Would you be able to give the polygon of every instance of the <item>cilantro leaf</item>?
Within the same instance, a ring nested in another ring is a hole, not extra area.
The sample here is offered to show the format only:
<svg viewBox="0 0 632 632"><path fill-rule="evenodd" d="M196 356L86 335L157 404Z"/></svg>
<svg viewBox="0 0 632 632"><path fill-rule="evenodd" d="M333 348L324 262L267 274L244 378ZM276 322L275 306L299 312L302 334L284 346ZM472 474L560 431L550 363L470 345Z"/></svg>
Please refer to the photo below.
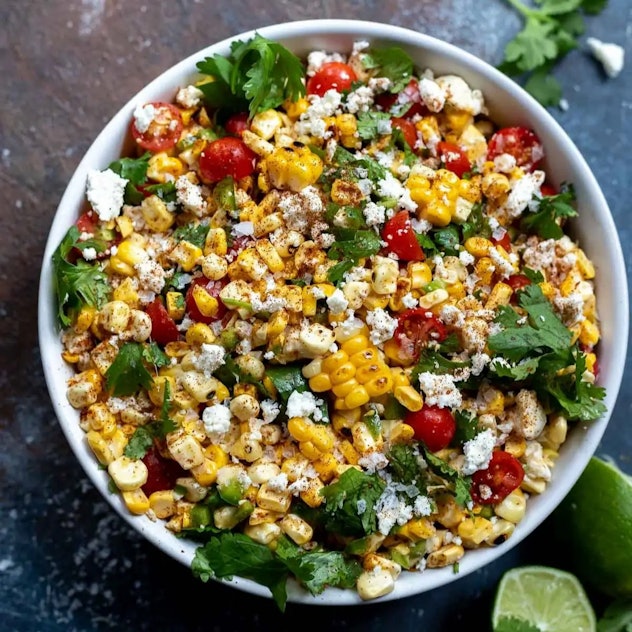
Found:
<svg viewBox="0 0 632 632"><path fill-rule="evenodd" d="M336 285L344 280L344 275L353 268L355 264L353 260L343 260L331 267L327 272L327 278L330 283L336 284Z"/></svg>
<svg viewBox="0 0 632 632"><path fill-rule="evenodd" d="M171 361L164 351L161 349L155 341L152 341L146 345L143 350L143 359L148 363L153 365L158 368L170 365Z"/></svg>
<svg viewBox="0 0 632 632"><path fill-rule="evenodd" d="M213 77L214 81L199 85L207 101L211 107L233 111L248 108L251 117L259 112L278 107L287 99L295 101L305 94L304 78L305 71L299 58L280 44L267 39L257 33L250 40L232 42L230 56L213 55L197 63L197 68L202 73Z"/></svg>
<svg viewBox="0 0 632 632"><path fill-rule="evenodd" d="M556 106L560 101L562 97L562 89L561 85L557 79L549 73L549 69L545 66L534 71L524 85L525 90L535 97L542 105L549 106Z"/></svg>
<svg viewBox="0 0 632 632"><path fill-rule="evenodd" d="M328 258L335 259L351 260L355 262L362 258L368 257L378 252L382 248L380 237L373 230L356 230L340 228L334 228L333 232L336 237L336 242L328 249Z"/></svg>
<svg viewBox="0 0 632 632"><path fill-rule="evenodd" d="M131 158L125 157L110 163L108 168L127 180L124 196L125 203L136 205L141 203L144 197L143 193L136 187L145 183L147 179L147 172L149 159L151 156L151 152L146 152L140 158Z"/></svg>
<svg viewBox="0 0 632 632"><path fill-rule="evenodd" d="M538 203L536 211L524 214L521 223L521 230L530 233L535 233L544 239L560 239L564 234L560 224L564 219L578 215L576 210L571 204L576 200L574 188L571 184L564 184L559 194L534 198Z"/></svg>
<svg viewBox="0 0 632 632"><path fill-rule="evenodd" d="M514 66L518 72L531 71L556 57L558 51L552 36L555 26L550 22L544 22L539 19L528 17L524 27L505 47L505 61Z"/></svg>
<svg viewBox="0 0 632 632"><path fill-rule="evenodd" d="M375 533L377 529L377 518L374 506L386 488L386 483L377 475L372 475L350 468L344 472L336 482L322 488L320 492L325 499L324 509L326 530L340 535L361 536ZM359 507L364 507L363 511L359 512Z"/></svg>
<svg viewBox="0 0 632 632"><path fill-rule="evenodd" d="M456 430L452 441L453 445L460 445L474 438L479 432L477 417L465 410L456 410L454 414L456 425Z"/></svg>
<svg viewBox="0 0 632 632"><path fill-rule="evenodd" d="M455 497L455 501L462 506L466 506L472 501L470 492L471 484L471 479L461 475L445 461L435 455L423 446L424 457L431 469L442 478L452 485Z"/></svg>
<svg viewBox="0 0 632 632"><path fill-rule="evenodd" d="M100 308L106 301L110 293L107 275L103 272L98 264L90 264L80 258L74 263L69 262L69 254L73 248L82 248L79 244L79 229L73 225L62 240L52 256L54 289L57 300L57 314L58 324L63 327L71 326L73 316L85 305Z"/></svg>
<svg viewBox="0 0 632 632"><path fill-rule="evenodd" d="M395 444L391 448L388 454L389 466L389 471L392 475L394 480L405 485L415 484L421 491L425 482L425 478L419 453L411 444Z"/></svg>
<svg viewBox="0 0 632 632"><path fill-rule="evenodd" d="M598 632L632 632L632 598L618 598L607 606L601 618L597 624L597 628Z"/></svg>
<svg viewBox="0 0 632 632"><path fill-rule="evenodd" d="M107 388L116 397L131 395L135 393L142 387L149 389L153 383L153 378L145 366L144 361L144 348L142 344L138 343L124 343L120 349L113 363L107 370L105 374Z"/></svg>
<svg viewBox="0 0 632 632"><path fill-rule="evenodd" d="M361 112L358 114L357 127L357 131L360 138L364 140L372 140L385 132L379 131L385 127L390 130L390 114L383 112L376 112L370 111L368 112Z"/></svg>
<svg viewBox="0 0 632 632"><path fill-rule="evenodd" d="M393 83L390 89L391 93L396 93L401 92L408 83L412 76L414 64L410 56L401 47L393 46L392 47L372 48L363 56L362 61L365 68L375 70L376 76L389 78Z"/></svg>
<svg viewBox="0 0 632 632"><path fill-rule="evenodd" d="M487 238L491 237L492 231L487 217L483 211L483 205L479 203L475 203L466 221L461 226L463 243L469 238L475 236L479 236Z"/></svg>
<svg viewBox="0 0 632 632"><path fill-rule="evenodd" d="M499 618L498 622L494 628L494 632L542 632L542 630L537 626L520 618L503 616Z"/></svg>
<svg viewBox="0 0 632 632"><path fill-rule="evenodd" d="M210 229L210 225L201 223L195 224L192 223L176 228L173 234L174 238L179 241L186 241L200 248L203 248L207 235Z"/></svg>

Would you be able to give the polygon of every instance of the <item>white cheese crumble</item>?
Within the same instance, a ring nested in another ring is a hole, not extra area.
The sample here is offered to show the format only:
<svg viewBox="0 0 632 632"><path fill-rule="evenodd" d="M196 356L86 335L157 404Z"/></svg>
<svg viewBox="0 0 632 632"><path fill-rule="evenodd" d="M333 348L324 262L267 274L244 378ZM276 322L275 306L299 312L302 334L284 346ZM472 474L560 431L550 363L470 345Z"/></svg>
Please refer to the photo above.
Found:
<svg viewBox="0 0 632 632"><path fill-rule="evenodd" d="M204 409L202 419L205 430L209 438L213 438L217 435L222 435L230 430L231 414L229 408L221 404L215 404Z"/></svg>
<svg viewBox="0 0 632 632"><path fill-rule="evenodd" d="M368 202L363 210L364 217L368 226L374 226L382 224L386 221L386 208L382 205L377 204L373 201Z"/></svg>
<svg viewBox="0 0 632 632"><path fill-rule="evenodd" d="M349 304L343 292L339 288L338 287L326 301L329 308L332 314L336 315L341 314L346 310Z"/></svg>
<svg viewBox="0 0 632 632"><path fill-rule="evenodd" d="M460 473L468 476L479 470L487 468L489 464L495 445L496 438L494 433L491 429L487 429L477 434L472 440L464 442L463 449L465 461Z"/></svg>
<svg viewBox="0 0 632 632"><path fill-rule="evenodd" d="M82 255L85 261L91 261L96 259L97 255L96 249L91 247L90 247L82 249Z"/></svg>
<svg viewBox="0 0 632 632"><path fill-rule="evenodd" d="M198 217L202 216L207 211L207 203L202 194L202 190L200 186L192 183L186 176L182 175L177 179L175 184L176 188L176 196L177 202L183 206L184 210L192 213Z"/></svg>
<svg viewBox="0 0 632 632"><path fill-rule="evenodd" d="M86 196L92 207L102 221L109 221L119 216L124 203L124 193L128 180L120 176L113 171L109 169L102 171L91 169L87 175L87 179Z"/></svg>
<svg viewBox="0 0 632 632"><path fill-rule="evenodd" d="M418 305L418 299L417 299L409 292L402 297L402 303L405 307L409 309L414 308Z"/></svg>
<svg viewBox="0 0 632 632"><path fill-rule="evenodd" d="M413 518L413 507L408 504L397 496L396 488L389 483L376 503L374 508L378 522L378 530L383 535L388 535L393 527L397 524L401 526Z"/></svg>
<svg viewBox="0 0 632 632"><path fill-rule="evenodd" d="M322 420L322 412L320 408L323 404L323 400L316 398L313 393L308 391L304 392L294 391L288 399L286 411L288 418L299 417L312 417L316 421Z"/></svg>
<svg viewBox="0 0 632 632"><path fill-rule="evenodd" d="M197 86L189 85L179 89L176 95L176 102L180 105L187 109L197 107L203 97L203 92Z"/></svg>
<svg viewBox="0 0 632 632"><path fill-rule="evenodd" d="M207 377L211 377L212 373L224 364L225 349L222 346L213 344L203 343L201 347L201 353L196 355L193 364L195 368L204 373Z"/></svg>
<svg viewBox="0 0 632 632"><path fill-rule="evenodd" d="M625 53L624 48L617 44L613 43L607 43L593 37L589 37L586 42L592 54L602 65L608 77L613 78L619 75L624 66L624 59Z"/></svg>
<svg viewBox="0 0 632 632"><path fill-rule="evenodd" d="M266 399L261 402L260 406L263 419L265 423L271 423L277 418L280 413L280 404L275 401L270 399Z"/></svg>
<svg viewBox="0 0 632 632"><path fill-rule="evenodd" d="M423 76L419 82L418 86L420 95L426 107L432 112L438 113L443 109L445 102L445 95L441 87L434 81Z"/></svg>
<svg viewBox="0 0 632 632"><path fill-rule="evenodd" d="M369 326L371 330L370 339L374 345L378 345L383 342L392 338L397 327L398 323L397 319L393 318L381 307L376 309L367 311L366 322Z"/></svg>
<svg viewBox="0 0 632 632"><path fill-rule="evenodd" d="M138 105L135 109L133 114L134 126L139 133L144 134L149 128L156 114L156 108L151 103L142 105Z"/></svg>
<svg viewBox="0 0 632 632"><path fill-rule="evenodd" d="M419 375L419 384L425 396L425 402L429 405L435 405L441 408L454 408L459 407L462 403L462 396L460 391L455 384L453 376L448 374L440 375L429 372L421 372Z"/></svg>
<svg viewBox="0 0 632 632"><path fill-rule="evenodd" d="M505 202L499 209L507 214L509 218L515 219L520 216L532 199L534 195L538 194L545 178L545 172L538 170L531 173L527 173L513 184L510 192Z"/></svg>

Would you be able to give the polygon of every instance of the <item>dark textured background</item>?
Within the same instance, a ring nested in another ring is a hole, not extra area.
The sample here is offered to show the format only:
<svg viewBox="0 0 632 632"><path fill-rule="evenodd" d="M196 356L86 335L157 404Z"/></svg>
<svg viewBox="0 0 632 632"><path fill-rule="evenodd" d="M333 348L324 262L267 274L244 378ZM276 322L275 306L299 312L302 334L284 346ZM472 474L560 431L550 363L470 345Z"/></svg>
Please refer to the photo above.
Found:
<svg viewBox="0 0 632 632"><path fill-rule="evenodd" d="M552 551L548 522L492 565L433 592L393 602L356 607L328 608L290 605L282 617L271 601L216 584L202 585L187 570L145 542L110 509L88 481L65 442L49 403L37 349L36 298L40 262L48 229L65 186L80 159L103 125L137 90L175 62L222 38L272 23L318 17L371 19L416 29L454 43L494 64L501 60L503 46L518 30L520 21L503 0L352 0L299 2L250 0L231 2L184 0L134 2L119 0L1 0L0 11L0 389L0 631L185 630L262 630L293 629L312 623L317 629L378 631L392 624L399 632L422 630L487 630L494 589L504 570L521 563L568 564L563 550ZM632 61L619 77L610 81L586 51L584 35L581 46L566 59L558 71L570 109L552 111L586 157L607 196L628 258L632 253L629 214L632 193L629 152L632 127ZM632 473L629 364L619 400L598 454L613 456L623 468ZM588 34L629 47L632 36L632 6L628 0L611 0L605 13L588 21Z"/></svg>

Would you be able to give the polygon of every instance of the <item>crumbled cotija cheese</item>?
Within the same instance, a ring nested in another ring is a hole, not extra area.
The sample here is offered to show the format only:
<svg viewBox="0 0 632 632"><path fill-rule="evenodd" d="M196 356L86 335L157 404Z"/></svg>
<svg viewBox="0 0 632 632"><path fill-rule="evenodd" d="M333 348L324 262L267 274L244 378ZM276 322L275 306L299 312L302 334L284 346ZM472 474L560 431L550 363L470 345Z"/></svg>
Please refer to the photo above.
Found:
<svg viewBox="0 0 632 632"><path fill-rule="evenodd" d="M87 179L86 196L92 207L102 221L108 221L119 216L123 206L125 189L128 181L109 169L102 171L91 169L87 175Z"/></svg>

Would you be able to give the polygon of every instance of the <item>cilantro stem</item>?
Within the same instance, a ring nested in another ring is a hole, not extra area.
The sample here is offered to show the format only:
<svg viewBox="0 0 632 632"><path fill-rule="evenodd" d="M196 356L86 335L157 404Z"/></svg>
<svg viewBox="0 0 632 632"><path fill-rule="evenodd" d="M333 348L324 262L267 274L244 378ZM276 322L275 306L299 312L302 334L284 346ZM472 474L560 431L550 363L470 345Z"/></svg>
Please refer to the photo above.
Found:
<svg viewBox="0 0 632 632"><path fill-rule="evenodd" d="M519 0L506 0L513 8L526 18L532 17L538 13L538 11L530 8L526 6Z"/></svg>

